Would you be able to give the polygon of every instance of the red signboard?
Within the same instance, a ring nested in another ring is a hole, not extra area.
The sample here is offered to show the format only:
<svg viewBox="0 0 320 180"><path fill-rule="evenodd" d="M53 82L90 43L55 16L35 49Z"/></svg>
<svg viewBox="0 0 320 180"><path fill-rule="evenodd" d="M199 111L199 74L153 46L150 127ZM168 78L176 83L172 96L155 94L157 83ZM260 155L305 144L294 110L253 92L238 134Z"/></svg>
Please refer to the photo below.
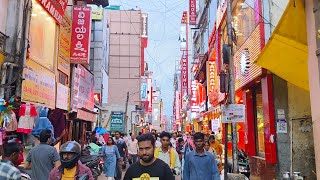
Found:
<svg viewBox="0 0 320 180"><path fill-rule="evenodd" d="M184 11L182 16L181 23L182 24L187 24L187 20L188 22L187 17L187 11Z"/></svg>
<svg viewBox="0 0 320 180"><path fill-rule="evenodd" d="M37 0L38 3L54 18L58 24L61 24L64 14L65 11L67 6L68 0Z"/></svg>
<svg viewBox="0 0 320 180"><path fill-rule="evenodd" d="M79 6L74 6L73 11L72 33L71 47L70 51L70 57L71 63L82 64L89 64L90 41L91 27L91 7Z"/></svg>
<svg viewBox="0 0 320 180"><path fill-rule="evenodd" d="M181 93L182 97L184 94L182 93L187 92L188 88L188 62L186 56L182 55L184 56L181 59L181 83L182 95Z"/></svg>
<svg viewBox="0 0 320 180"><path fill-rule="evenodd" d="M197 16L196 11L196 0L189 0L189 19L190 17L189 22L189 24L192 25L196 25L196 20Z"/></svg>

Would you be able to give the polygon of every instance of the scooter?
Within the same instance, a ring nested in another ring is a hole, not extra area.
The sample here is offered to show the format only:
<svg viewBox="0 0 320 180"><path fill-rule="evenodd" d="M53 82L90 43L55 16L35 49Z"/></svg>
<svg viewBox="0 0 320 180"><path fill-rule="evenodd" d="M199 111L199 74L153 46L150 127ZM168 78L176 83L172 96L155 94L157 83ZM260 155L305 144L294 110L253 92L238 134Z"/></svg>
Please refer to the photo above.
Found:
<svg viewBox="0 0 320 180"><path fill-rule="evenodd" d="M91 171L94 178L94 179L98 179L98 177L102 174L104 165L103 162L101 155L90 155L90 151L89 154L87 150L83 150L83 151L80 158L80 162L86 166L89 167Z"/></svg>
<svg viewBox="0 0 320 180"><path fill-rule="evenodd" d="M240 173L245 175L249 180L250 177L250 166L249 162L248 157L245 153L244 150L240 149L239 151L238 149L238 161L239 171Z"/></svg>

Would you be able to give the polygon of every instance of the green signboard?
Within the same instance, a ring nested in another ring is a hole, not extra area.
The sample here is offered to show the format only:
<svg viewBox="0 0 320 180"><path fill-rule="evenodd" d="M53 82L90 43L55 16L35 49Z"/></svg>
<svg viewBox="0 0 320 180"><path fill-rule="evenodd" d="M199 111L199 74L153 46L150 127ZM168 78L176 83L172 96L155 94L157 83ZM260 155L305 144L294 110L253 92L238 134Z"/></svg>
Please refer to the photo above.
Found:
<svg viewBox="0 0 320 180"><path fill-rule="evenodd" d="M111 131L123 131L124 129L124 113L122 112L111 112L110 130Z"/></svg>

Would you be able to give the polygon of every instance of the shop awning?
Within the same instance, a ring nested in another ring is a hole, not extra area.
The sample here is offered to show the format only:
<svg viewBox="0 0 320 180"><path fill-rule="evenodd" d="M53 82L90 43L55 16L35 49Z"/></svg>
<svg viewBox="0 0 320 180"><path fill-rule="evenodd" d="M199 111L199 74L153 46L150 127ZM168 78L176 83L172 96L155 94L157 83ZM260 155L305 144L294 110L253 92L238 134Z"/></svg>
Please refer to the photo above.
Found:
<svg viewBox="0 0 320 180"><path fill-rule="evenodd" d="M270 39L257 59L256 64L262 67L267 69L278 76L293 84L306 90L309 90L308 71L308 52L307 41L306 20L304 2L303 0L290 0L283 14Z"/></svg>

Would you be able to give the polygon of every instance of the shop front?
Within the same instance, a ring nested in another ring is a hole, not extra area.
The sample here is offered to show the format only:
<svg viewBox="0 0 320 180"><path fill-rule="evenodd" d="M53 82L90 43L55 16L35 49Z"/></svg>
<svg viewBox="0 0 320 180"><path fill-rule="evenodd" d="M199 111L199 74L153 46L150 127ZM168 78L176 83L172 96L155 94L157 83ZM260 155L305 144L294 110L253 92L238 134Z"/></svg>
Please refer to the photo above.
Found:
<svg viewBox="0 0 320 180"><path fill-rule="evenodd" d="M244 104L246 108L246 121L242 123L237 123L238 137L238 149L244 149L249 157L251 172L252 176L264 177L268 176L270 178L275 178L276 174L276 169L277 157L275 138L275 126L272 89L272 75L266 73L266 71L254 63L257 59L264 46L264 26L262 17L258 14L262 14L262 10L261 1L257 0L238 0L235 5L232 14L232 22L237 38L234 42L233 50L234 56L236 101L237 104ZM227 30L225 22L220 27L222 38L227 36ZM223 46L223 39L221 43Z"/></svg>
<svg viewBox="0 0 320 180"><path fill-rule="evenodd" d="M72 137L68 140L76 140L83 145L88 141L86 136L87 132L91 132L96 124L97 120L97 114L94 110L94 78L93 74L82 65L78 64L73 66L72 71L72 83L71 88L72 86L71 101L71 112L69 116L70 122L68 122L68 126L69 132L69 137Z"/></svg>

